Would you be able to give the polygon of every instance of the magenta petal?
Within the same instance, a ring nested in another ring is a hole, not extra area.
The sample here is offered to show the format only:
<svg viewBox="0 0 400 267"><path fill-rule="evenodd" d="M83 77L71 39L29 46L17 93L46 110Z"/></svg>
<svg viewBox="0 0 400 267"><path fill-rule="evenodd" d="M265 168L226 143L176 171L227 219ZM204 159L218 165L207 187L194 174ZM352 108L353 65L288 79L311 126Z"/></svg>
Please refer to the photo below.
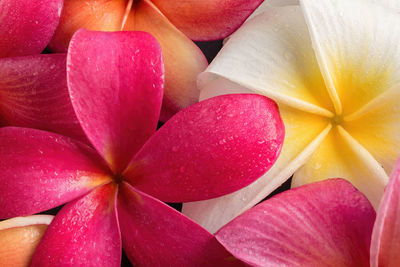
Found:
<svg viewBox="0 0 400 267"><path fill-rule="evenodd" d="M371 248L371 266L400 266L400 188L400 158L395 166L389 182L385 189L384 195L379 208L372 235Z"/></svg>
<svg viewBox="0 0 400 267"><path fill-rule="evenodd" d="M71 104L66 81L66 55L58 54L40 55L0 59L0 119L4 124L24 127L35 128L55 132L82 140L86 140Z"/></svg>
<svg viewBox="0 0 400 267"><path fill-rule="evenodd" d="M261 95L229 95L219 96L196 104L180 112L172 118L158 131L149 140L135 157L124 174L133 186L140 190L167 202L184 202L211 198L226 194L239 189L249 184L266 172L274 163L280 152L284 136L284 127L280 117L277 105L271 100Z"/></svg>
<svg viewBox="0 0 400 267"><path fill-rule="evenodd" d="M115 206L116 196L116 186L113 184L109 184L100 187L87 195L66 205L56 216L48 228L34 255L31 265L40 267L51 266L120 266L121 256L121 240Z"/></svg>
<svg viewBox="0 0 400 267"><path fill-rule="evenodd" d="M241 262L237 260L225 250L213 236L200 226L180 213L163 203L141 192L136 190L124 181L121 185L118 197L118 213L122 236L123 247L132 263L139 266L241 266Z"/></svg>
<svg viewBox="0 0 400 267"><path fill-rule="evenodd" d="M282 193L262 203L241 215L225 226L215 236L234 256L254 266L369 266L369 249L372 229L375 217L375 211L366 198L347 181L340 179L330 179L325 181L302 186Z"/></svg>
<svg viewBox="0 0 400 267"><path fill-rule="evenodd" d="M67 137L47 132L24 128L6 127L0 129L0 218L6 218L30 214L46 210L55 207L73 199L87 192L92 188L106 182L110 179L101 168L97 166L95 159L96 155L94 150Z"/></svg>
<svg viewBox="0 0 400 267"><path fill-rule="evenodd" d="M134 155L154 132L157 125L162 100L164 72L160 45L150 34L142 32L93 32L85 30L80 30L73 36L69 47L67 68L68 84L73 105L79 120L90 141L109 164L114 172L122 171Z"/></svg>
<svg viewBox="0 0 400 267"><path fill-rule="evenodd" d="M55 31L59 21L63 0L37 0L33 1L11 0L0 0L0 57L6 57L35 54L39 54L46 47Z"/></svg>

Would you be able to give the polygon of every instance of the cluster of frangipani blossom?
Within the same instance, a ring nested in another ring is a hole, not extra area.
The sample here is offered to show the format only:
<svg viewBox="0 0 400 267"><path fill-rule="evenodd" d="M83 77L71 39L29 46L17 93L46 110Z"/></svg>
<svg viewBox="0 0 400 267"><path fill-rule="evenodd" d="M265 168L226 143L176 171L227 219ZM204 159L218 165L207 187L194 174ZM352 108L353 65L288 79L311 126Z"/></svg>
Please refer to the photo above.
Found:
<svg viewBox="0 0 400 267"><path fill-rule="evenodd" d="M395 266L399 264L400 235L398 229L400 198L400 160L395 164L399 149L400 116L396 98L400 97L400 49L400 0L256 0L202 1L122 0L118 1L38 0L29 5L22 1L2 0L0 6L0 106L0 214L0 231L0 266L120 266L122 247L134 266L300 266ZM196 76L208 66L202 53L191 40L212 40L227 37L248 18L246 22L228 38L223 49L199 79L202 101L198 103L199 92L196 86ZM294 188L267 200L246 212L291 176ZM184 201L183 214L164 203ZM63 205L56 215L33 215ZM48 51L62 54L39 54L48 44ZM167 122L156 131L158 120Z"/></svg>

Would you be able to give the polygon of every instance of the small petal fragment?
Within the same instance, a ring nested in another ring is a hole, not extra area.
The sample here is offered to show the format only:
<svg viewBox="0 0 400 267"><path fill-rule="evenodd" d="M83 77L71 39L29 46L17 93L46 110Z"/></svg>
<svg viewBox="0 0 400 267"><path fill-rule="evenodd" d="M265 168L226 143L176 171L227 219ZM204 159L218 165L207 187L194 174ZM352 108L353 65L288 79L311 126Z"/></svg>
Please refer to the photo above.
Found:
<svg viewBox="0 0 400 267"><path fill-rule="evenodd" d="M51 215L34 215L27 217L19 217L0 222L0 266L24 267L29 265L30 262L35 250L46 230L53 218Z"/></svg>
<svg viewBox="0 0 400 267"><path fill-rule="evenodd" d="M158 43L150 34L142 32L122 32L110 33L81 30L75 34L70 44L67 62L68 68L67 72L68 82L72 103L83 129L94 146L107 162L115 173L122 171L140 148L156 129L160 111L163 92L163 79L164 73L161 49Z"/></svg>
<svg viewBox="0 0 400 267"><path fill-rule="evenodd" d="M395 266L399 266L400 262L400 216L400 160L398 160L385 191L381 204L379 208L372 235L371 248L371 266L375 267L379 266L384 267Z"/></svg>
<svg viewBox="0 0 400 267"><path fill-rule="evenodd" d="M61 12L63 0L37 0L28 2L20 0L2 0L0 3L0 57L7 57L28 55L41 53L50 40L58 24Z"/></svg>
<svg viewBox="0 0 400 267"><path fill-rule="evenodd" d="M366 198L349 183L341 179L330 179L322 182L311 184L284 192L262 203L238 217L220 230L215 236L234 256L254 266L368 266L369 260L369 249L372 229L375 217L375 211Z"/></svg>
<svg viewBox="0 0 400 267"><path fill-rule="evenodd" d="M33 267L70 266L87 266L90 262L90 266L120 266L121 256L121 240L115 206L116 202L116 185L112 184L108 184L100 187L87 195L66 205L57 215L49 227L38 247L34 255L31 266Z"/></svg>
<svg viewBox="0 0 400 267"><path fill-rule="evenodd" d="M330 131L327 121L319 116L299 111L286 106L281 106L280 110L283 121L285 125L285 139L283 144L281 153L276 162L267 173L245 188L231 194L217 198L198 202L184 203L182 212L191 218L213 233L214 233L228 222L266 197L290 177L296 169L303 165L316 149Z"/></svg>
<svg viewBox="0 0 400 267"><path fill-rule="evenodd" d="M182 111L172 118L158 131L149 140L131 162L124 175L132 185L140 190L167 202L182 202L208 199L235 191L252 182L266 172L276 160L280 152L284 137L284 127L277 106L272 100L260 95L242 94L244 95L224 95L203 101Z"/></svg>
<svg viewBox="0 0 400 267"><path fill-rule="evenodd" d="M345 116L355 112L373 99L400 82L400 48L398 44L400 40L400 15L394 11L364 0L337 0L333 1L303 0L301 3L310 33L317 58L328 89L335 106L336 114Z"/></svg>
<svg viewBox="0 0 400 267"><path fill-rule="evenodd" d="M242 266L242 263L227 252L216 240L212 235L192 221L170 207L146 194L136 190L128 184L124 182L120 188L120 193L118 196L118 212L122 235L123 247L132 263L139 266Z"/></svg>
<svg viewBox="0 0 400 267"><path fill-rule="evenodd" d="M222 39L226 37L238 28L245 20L256 8L263 0L227 0L223 1L207 0L200 1L196 0L177 1L159 0L151 0L165 16L180 30L188 36L191 40L204 41Z"/></svg>
<svg viewBox="0 0 400 267"><path fill-rule="evenodd" d="M71 104L66 81L66 55L62 54L52 54L50 55L39 55L11 58L0 59L0 120L2 124L40 129L58 133L81 140L87 140L77 119Z"/></svg>
<svg viewBox="0 0 400 267"><path fill-rule="evenodd" d="M0 218L7 218L40 212L63 204L87 192L92 188L105 182L110 179L103 169L96 164L99 160L94 150L81 143L75 142L69 138L55 134L32 129L22 128L6 127L0 129Z"/></svg>
<svg viewBox="0 0 400 267"><path fill-rule="evenodd" d="M64 3L62 12L60 22L49 45L52 51L59 52L66 52L71 38L76 31L82 28L94 31L118 31L122 29L123 19L127 4L127 0L97 0L93 1L71 0L64 0Z"/></svg>
<svg viewBox="0 0 400 267"><path fill-rule="evenodd" d="M165 65L165 92L163 102L163 106L160 120L165 121L179 111L197 102L198 102L199 92L196 83L197 75L207 67L207 60L199 48L173 25L168 20L149 0L143 0L134 5L132 13L130 12L123 30L140 31L145 31L151 33L160 42L162 49Z"/></svg>

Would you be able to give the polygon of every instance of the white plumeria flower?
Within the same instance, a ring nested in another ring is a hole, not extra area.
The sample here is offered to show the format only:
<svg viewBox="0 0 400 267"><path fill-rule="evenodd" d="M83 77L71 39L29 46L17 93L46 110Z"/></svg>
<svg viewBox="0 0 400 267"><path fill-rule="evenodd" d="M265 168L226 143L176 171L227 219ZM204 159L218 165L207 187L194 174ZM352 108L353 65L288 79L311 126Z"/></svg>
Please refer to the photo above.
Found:
<svg viewBox="0 0 400 267"><path fill-rule="evenodd" d="M202 93L202 98L231 93L252 92L270 97L278 103L286 129L286 136L280 157L268 173L248 187L227 196L211 200L184 204L183 212L213 233L239 214L259 202L293 175L292 186L297 186L324 179L336 177L347 179L366 195L373 205L377 207L395 162L400 152L400 15L396 12L400 7L400 0L301 0L299 5L293 5L298 1L288 0L275 0L271 3L266 1L256 12L229 40L216 58L198 80Z"/></svg>

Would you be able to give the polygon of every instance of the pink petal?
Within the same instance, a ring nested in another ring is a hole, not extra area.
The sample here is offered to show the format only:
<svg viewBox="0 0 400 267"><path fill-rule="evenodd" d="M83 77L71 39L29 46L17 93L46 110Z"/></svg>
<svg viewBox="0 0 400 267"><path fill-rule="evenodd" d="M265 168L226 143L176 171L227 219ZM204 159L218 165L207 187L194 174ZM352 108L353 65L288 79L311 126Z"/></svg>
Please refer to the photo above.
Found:
<svg viewBox="0 0 400 267"><path fill-rule="evenodd" d="M160 130L156 132L135 157L124 174L131 184L140 190L168 202L184 202L212 198L232 192L252 182L268 170L279 155L284 136L284 127L280 117L277 105L272 100L259 95L226 95L213 98L194 105L182 111L169 120Z"/></svg>
<svg viewBox="0 0 400 267"><path fill-rule="evenodd" d="M240 266L241 262L237 260L224 249L213 236L200 226L172 208L146 194L136 190L125 182L121 184L120 191L118 198L118 213L122 236L123 247L132 263L139 266Z"/></svg>
<svg viewBox="0 0 400 267"><path fill-rule="evenodd" d="M11 0L2 0L0 3L0 57L7 57L23 55L38 54L47 46L58 24L61 12L63 0L37 0L33 1Z"/></svg>
<svg viewBox="0 0 400 267"><path fill-rule="evenodd" d="M121 258L121 240L115 207L116 195L116 186L112 183L100 187L89 194L68 204L62 208L48 228L34 255L31 265L32 267L37 266L43 267L48 266L120 266Z"/></svg>
<svg viewBox="0 0 400 267"><path fill-rule="evenodd" d="M221 39L226 37L238 28L245 20L263 1L259 0L201 0L203 1L195 0L175 1L161 0L151 0L167 18L179 29L191 39L201 41Z"/></svg>
<svg viewBox="0 0 400 267"><path fill-rule="evenodd" d="M240 259L254 266L368 266L369 260L369 248L375 215L374 209L365 197L347 181L340 179L330 179L324 181L303 186L284 192L262 203L241 215L221 229L216 235L217 239L234 255Z"/></svg>
<svg viewBox="0 0 400 267"><path fill-rule="evenodd" d="M159 44L150 34L142 32L116 32L112 33L81 30L76 33L70 42L67 67L68 84L73 106L84 130L90 140L97 150L109 164L114 172L122 171L127 164L144 143L155 131L157 124L162 100L164 71L161 50Z"/></svg>
<svg viewBox="0 0 400 267"><path fill-rule="evenodd" d="M0 218L6 218L30 214L46 210L55 207L73 199L87 192L92 188L105 182L110 179L101 167L97 164L95 151L87 146L60 135L27 128L4 127L0 129Z"/></svg>
<svg viewBox="0 0 400 267"><path fill-rule="evenodd" d="M86 138L81 128L71 104L66 81L66 55L58 54L40 55L0 59L0 105L1 121L5 124L32 128L36 128L55 132L80 139L85 140Z"/></svg>
<svg viewBox="0 0 400 267"><path fill-rule="evenodd" d="M387 186L378 211L372 235L371 248L371 266L396 266L400 265L400 257L399 253L400 249L400 158L395 166L389 182Z"/></svg>

